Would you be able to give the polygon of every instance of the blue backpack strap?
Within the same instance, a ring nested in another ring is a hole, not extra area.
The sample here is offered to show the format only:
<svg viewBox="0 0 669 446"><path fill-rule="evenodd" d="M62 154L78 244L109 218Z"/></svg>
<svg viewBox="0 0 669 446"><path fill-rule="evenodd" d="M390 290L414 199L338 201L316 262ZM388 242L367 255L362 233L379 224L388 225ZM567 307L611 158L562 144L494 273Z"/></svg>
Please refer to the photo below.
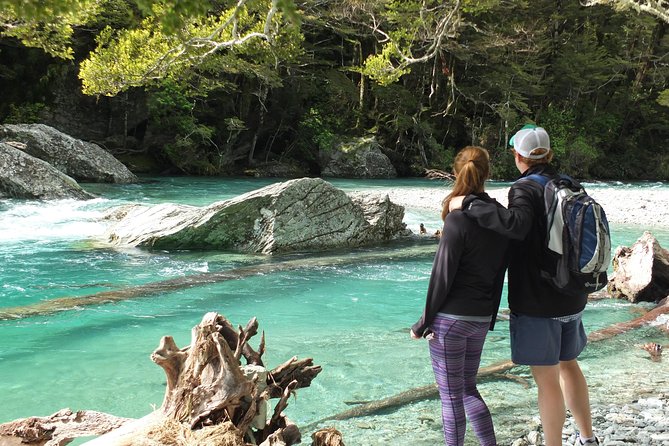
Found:
<svg viewBox="0 0 669 446"><path fill-rule="evenodd" d="M520 179L521 180L529 180L539 184L544 188L550 179L549 177L539 174L532 174L527 176Z"/></svg>

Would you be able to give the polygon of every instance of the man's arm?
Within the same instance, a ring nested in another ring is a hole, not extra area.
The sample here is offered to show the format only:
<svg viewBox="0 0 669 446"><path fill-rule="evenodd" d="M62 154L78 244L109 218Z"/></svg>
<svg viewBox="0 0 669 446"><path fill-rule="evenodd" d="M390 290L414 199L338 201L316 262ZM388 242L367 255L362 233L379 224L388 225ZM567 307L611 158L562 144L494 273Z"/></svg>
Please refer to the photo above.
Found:
<svg viewBox="0 0 669 446"><path fill-rule="evenodd" d="M449 212L462 208L462 203L466 196L462 195L458 196L452 197L450 202L449 203Z"/></svg>
<svg viewBox="0 0 669 446"><path fill-rule="evenodd" d="M512 186L509 191L509 209L505 208L496 202L486 201L481 199L475 195L453 197L449 206L456 209L460 207L465 215L475 220L480 226L491 230L510 238L520 240L524 239L532 226L534 215L531 192L524 188Z"/></svg>

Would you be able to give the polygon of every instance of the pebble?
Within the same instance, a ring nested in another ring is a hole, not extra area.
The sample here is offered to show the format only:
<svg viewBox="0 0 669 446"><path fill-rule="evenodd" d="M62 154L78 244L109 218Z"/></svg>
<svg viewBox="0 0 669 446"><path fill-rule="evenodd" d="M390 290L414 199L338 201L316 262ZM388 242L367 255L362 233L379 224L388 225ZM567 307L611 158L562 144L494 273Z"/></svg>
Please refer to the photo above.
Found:
<svg viewBox="0 0 669 446"><path fill-rule="evenodd" d="M593 428L602 446L628 446L632 445L651 446L669 446L669 393L663 393L649 398L640 398L631 404L613 405L593 405L592 410ZM541 428L538 426L525 435L513 441L510 446L526 446L543 444L541 440ZM578 430L573 418L568 414L563 433L563 445L574 445L577 440Z"/></svg>

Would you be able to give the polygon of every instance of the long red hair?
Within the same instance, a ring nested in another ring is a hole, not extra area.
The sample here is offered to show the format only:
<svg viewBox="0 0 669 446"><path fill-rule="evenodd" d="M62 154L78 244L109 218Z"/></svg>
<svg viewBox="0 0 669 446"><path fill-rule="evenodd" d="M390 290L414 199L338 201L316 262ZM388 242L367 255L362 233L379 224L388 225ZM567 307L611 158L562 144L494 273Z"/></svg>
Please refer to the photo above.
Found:
<svg viewBox="0 0 669 446"><path fill-rule="evenodd" d="M449 205L452 197L476 193L480 193L484 191L484 183L488 179L490 172L490 167L489 154L487 150L478 146L466 146L457 153L453 165L453 172L456 178L451 193L446 196L442 203L442 220L444 220L449 212Z"/></svg>

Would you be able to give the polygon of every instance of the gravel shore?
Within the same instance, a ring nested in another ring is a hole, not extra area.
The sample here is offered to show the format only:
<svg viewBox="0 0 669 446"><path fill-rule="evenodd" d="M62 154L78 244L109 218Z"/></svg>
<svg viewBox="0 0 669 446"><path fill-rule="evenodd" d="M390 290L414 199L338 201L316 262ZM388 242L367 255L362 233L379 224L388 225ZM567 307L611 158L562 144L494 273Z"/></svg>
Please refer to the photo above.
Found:
<svg viewBox="0 0 669 446"><path fill-rule="evenodd" d="M669 446L669 394L661 393L656 396L641 398L628 404L618 405L613 404L605 405L593 405L592 410L593 426L601 446L628 446L632 445L653 446ZM514 441L510 446L526 446L543 444L538 418L534 423L538 426L526 435ZM563 444L572 445L577 443L578 430L570 415L563 430Z"/></svg>
<svg viewBox="0 0 669 446"><path fill-rule="evenodd" d="M637 188L624 189L599 187L587 189L589 194L601 204L605 211L610 223L625 225L638 225L650 229L656 227L669 227L669 188L645 188L641 191ZM440 189L430 188L409 188L385 189L382 193L387 193L391 201L409 208L415 208L440 212L442 200L450 190L445 186L442 194ZM504 205L507 205L508 188L492 188L487 190L488 194Z"/></svg>

